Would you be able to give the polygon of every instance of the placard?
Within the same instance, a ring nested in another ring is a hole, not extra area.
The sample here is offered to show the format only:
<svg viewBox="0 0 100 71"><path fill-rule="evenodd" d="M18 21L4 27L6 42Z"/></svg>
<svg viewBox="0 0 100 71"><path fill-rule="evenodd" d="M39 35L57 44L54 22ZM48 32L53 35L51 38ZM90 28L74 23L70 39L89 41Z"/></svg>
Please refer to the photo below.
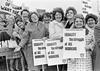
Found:
<svg viewBox="0 0 100 71"><path fill-rule="evenodd" d="M41 39L33 39L32 42L33 53L34 65L35 66L46 64L47 64L46 53L46 48L44 44L44 41Z"/></svg>
<svg viewBox="0 0 100 71"><path fill-rule="evenodd" d="M64 37L63 44L64 48L63 51L64 49L63 53L63 57L64 59L69 58L85 58L86 57L85 44L86 46L85 35L85 29L73 29L71 30L65 29L63 30L64 34L63 32L63 39Z"/></svg>
<svg viewBox="0 0 100 71"><path fill-rule="evenodd" d="M63 64L62 60L63 54L62 56L63 48L63 43L59 41L61 40L53 40L49 39L45 41L46 47L47 58L48 64L49 66L54 65L56 65Z"/></svg>

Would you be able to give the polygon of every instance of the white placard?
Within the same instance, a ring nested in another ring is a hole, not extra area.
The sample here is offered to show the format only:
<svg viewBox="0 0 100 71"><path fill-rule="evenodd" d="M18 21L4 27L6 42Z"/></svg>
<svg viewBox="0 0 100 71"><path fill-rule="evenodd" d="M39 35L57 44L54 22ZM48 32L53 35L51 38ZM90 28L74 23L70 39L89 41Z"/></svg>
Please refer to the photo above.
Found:
<svg viewBox="0 0 100 71"><path fill-rule="evenodd" d="M92 0L82 0L82 12L85 17L87 14L92 13Z"/></svg>
<svg viewBox="0 0 100 71"><path fill-rule="evenodd" d="M8 41L1 41L2 47L3 48L9 47L8 46Z"/></svg>
<svg viewBox="0 0 100 71"><path fill-rule="evenodd" d="M76 29L70 30L64 29L63 32L64 32L63 35L64 40L63 41L64 50L63 53L63 57L64 59L69 58L85 58L86 57L85 44L86 46L85 35L85 29L80 29L82 30L78 29L80 30Z"/></svg>
<svg viewBox="0 0 100 71"><path fill-rule="evenodd" d="M47 64L46 53L46 48L44 44L44 41L41 39L33 39L32 41L33 55L34 62L34 66Z"/></svg>
<svg viewBox="0 0 100 71"><path fill-rule="evenodd" d="M8 42L9 48L16 48L18 46L15 40L9 40Z"/></svg>
<svg viewBox="0 0 100 71"><path fill-rule="evenodd" d="M13 2L9 0L0 0L0 11L8 13L12 15L16 15L17 14L21 11L22 11L22 7L21 6L17 6L11 3Z"/></svg>
<svg viewBox="0 0 100 71"><path fill-rule="evenodd" d="M63 48L63 43L60 42L60 40L49 40L51 39L45 41L46 47L47 58L48 64L49 66L54 65L56 65L63 64L62 60L63 54L62 56Z"/></svg>

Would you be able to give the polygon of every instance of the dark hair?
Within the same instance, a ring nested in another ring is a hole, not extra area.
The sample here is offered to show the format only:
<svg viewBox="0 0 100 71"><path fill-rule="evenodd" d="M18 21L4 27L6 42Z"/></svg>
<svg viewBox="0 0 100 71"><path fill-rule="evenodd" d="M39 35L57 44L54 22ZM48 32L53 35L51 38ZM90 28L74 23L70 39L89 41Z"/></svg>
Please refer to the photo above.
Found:
<svg viewBox="0 0 100 71"><path fill-rule="evenodd" d="M25 9L24 8L21 12L21 16L24 11L25 11L29 13L30 13L29 10Z"/></svg>
<svg viewBox="0 0 100 71"><path fill-rule="evenodd" d="M84 23L83 28L85 28L85 23L84 16L81 14L76 14L74 17L74 25L75 23L76 18L79 18L83 20L83 25ZM76 26L73 27L76 28Z"/></svg>
<svg viewBox="0 0 100 71"><path fill-rule="evenodd" d="M58 12L62 14L62 18L61 21L62 21L64 17L64 13L62 8L54 8L53 13L53 20L55 20L55 14Z"/></svg>
<svg viewBox="0 0 100 71"><path fill-rule="evenodd" d="M65 16L65 20L67 20L67 14L69 10L72 10L75 16L77 13L77 12L75 8L74 7L70 7L66 9Z"/></svg>
<svg viewBox="0 0 100 71"><path fill-rule="evenodd" d="M29 21L32 22L33 22L31 18L31 17L33 14L37 15L38 19L39 17L39 15L35 12L31 12L33 13L30 13L29 17Z"/></svg>
<svg viewBox="0 0 100 71"><path fill-rule="evenodd" d="M86 25L89 18L93 18L94 19L96 23L95 24L99 23L98 22L98 17L96 15L92 14L87 14L85 18Z"/></svg>
<svg viewBox="0 0 100 71"><path fill-rule="evenodd" d="M42 22L44 18L44 16L51 18L51 16L49 12L47 12L43 14L42 17Z"/></svg>
<svg viewBox="0 0 100 71"><path fill-rule="evenodd" d="M23 22L22 18L18 18L17 20L16 18L16 24L19 22Z"/></svg>

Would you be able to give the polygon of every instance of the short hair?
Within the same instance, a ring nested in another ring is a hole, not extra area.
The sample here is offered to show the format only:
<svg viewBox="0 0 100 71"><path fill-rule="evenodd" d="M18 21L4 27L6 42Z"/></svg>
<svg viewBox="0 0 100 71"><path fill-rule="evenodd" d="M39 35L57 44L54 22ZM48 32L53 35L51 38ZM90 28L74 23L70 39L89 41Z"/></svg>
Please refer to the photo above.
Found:
<svg viewBox="0 0 100 71"><path fill-rule="evenodd" d="M39 16L37 12L34 12L30 13L29 17L29 21L32 22L33 22L31 18L31 17L33 14L37 15L38 19L39 17Z"/></svg>
<svg viewBox="0 0 100 71"><path fill-rule="evenodd" d="M19 22L23 22L22 18L17 18L16 20L16 24Z"/></svg>
<svg viewBox="0 0 100 71"><path fill-rule="evenodd" d="M75 25L75 21L78 17L79 18L83 20L83 25L84 23L83 28L85 28L85 23L84 16L81 14L76 14L74 17L74 23ZM74 25L74 27L75 27L75 26Z"/></svg>
<svg viewBox="0 0 100 71"><path fill-rule="evenodd" d="M30 13L29 10L25 9L24 8L21 12L21 16L24 11L25 11L29 13Z"/></svg>
<svg viewBox="0 0 100 71"><path fill-rule="evenodd" d="M49 12L47 12L43 14L42 17L42 22L44 17L45 16L51 18L51 16Z"/></svg>
<svg viewBox="0 0 100 71"><path fill-rule="evenodd" d="M95 24L99 23L98 22L98 17L96 15L92 14L87 14L85 18L86 25L89 18L93 18L94 19L96 23Z"/></svg>
<svg viewBox="0 0 100 71"><path fill-rule="evenodd" d="M64 17L64 13L62 8L54 8L53 13L53 20L55 20L55 14L58 12L62 14L62 18L61 21L62 21Z"/></svg>
<svg viewBox="0 0 100 71"><path fill-rule="evenodd" d="M69 10L72 10L75 16L77 13L77 12L75 8L73 7L69 7L66 9L65 16L66 21L67 19L67 15Z"/></svg>

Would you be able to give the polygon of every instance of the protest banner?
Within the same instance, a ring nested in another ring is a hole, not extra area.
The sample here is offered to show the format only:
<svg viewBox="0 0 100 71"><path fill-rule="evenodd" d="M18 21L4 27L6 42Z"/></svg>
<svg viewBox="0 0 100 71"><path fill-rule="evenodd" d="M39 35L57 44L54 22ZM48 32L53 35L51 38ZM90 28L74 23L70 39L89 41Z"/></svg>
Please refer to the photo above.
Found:
<svg viewBox="0 0 100 71"><path fill-rule="evenodd" d="M63 41L63 48L64 46L63 57L64 59L69 58L85 58L86 57L85 46L86 45L85 38L85 29L77 30L79 29L75 29L67 30L69 29L64 29L63 32L64 32L63 35L64 40Z"/></svg>
<svg viewBox="0 0 100 71"><path fill-rule="evenodd" d="M62 59L63 54L62 56L62 54L63 50L62 52L63 48L63 43L59 41L61 40L53 40L49 39L45 41L46 49L46 51L47 55L46 53L47 57L48 65L51 66L52 65L56 65L63 64Z"/></svg>
<svg viewBox="0 0 100 71"><path fill-rule="evenodd" d="M92 5L92 0L82 0L82 12L84 16L85 16L90 13L92 13L92 8L93 10Z"/></svg>
<svg viewBox="0 0 100 71"><path fill-rule="evenodd" d="M12 15L16 15L17 14L21 11L22 11L22 7L17 6L13 4L12 3L10 0L0 0L0 11L5 12Z"/></svg>
<svg viewBox="0 0 100 71"><path fill-rule="evenodd" d="M46 53L46 48L44 44L44 41L41 39L33 39L32 42L33 53L34 65L35 66L47 64Z"/></svg>

